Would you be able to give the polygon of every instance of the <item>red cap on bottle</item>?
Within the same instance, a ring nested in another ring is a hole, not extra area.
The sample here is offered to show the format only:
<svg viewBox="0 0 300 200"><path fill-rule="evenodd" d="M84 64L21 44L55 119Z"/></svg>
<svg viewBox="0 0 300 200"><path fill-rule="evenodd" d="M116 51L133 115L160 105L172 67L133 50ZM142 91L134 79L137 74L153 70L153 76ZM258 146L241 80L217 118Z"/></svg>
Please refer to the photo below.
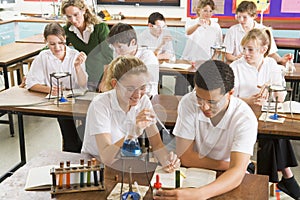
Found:
<svg viewBox="0 0 300 200"><path fill-rule="evenodd" d="M159 181L159 176L157 173L156 178L156 182L154 184L154 188L159 189L163 186L162 185Z"/></svg>

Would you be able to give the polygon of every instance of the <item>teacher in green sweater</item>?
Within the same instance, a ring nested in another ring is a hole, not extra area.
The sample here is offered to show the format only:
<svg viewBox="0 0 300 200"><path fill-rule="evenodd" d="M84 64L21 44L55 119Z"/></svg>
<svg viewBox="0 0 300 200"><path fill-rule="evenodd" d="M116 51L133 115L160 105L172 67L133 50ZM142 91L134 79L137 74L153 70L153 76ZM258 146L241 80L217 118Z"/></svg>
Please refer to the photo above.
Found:
<svg viewBox="0 0 300 200"><path fill-rule="evenodd" d="M106 23L100 22L96 15L91 11L87 5L84 0L63 0L61 7L61 13L66 16L67 23L64 27L67 37L66 41L67 45L72 46L79 51L83 51L87 55L86 66L86 70L88 74L88 87L90 91L96 91L98 83L102 76L103 72L104 66L111 62L113 57L113 53L106 41L106 38L109 32L109 29Z"/></svg>

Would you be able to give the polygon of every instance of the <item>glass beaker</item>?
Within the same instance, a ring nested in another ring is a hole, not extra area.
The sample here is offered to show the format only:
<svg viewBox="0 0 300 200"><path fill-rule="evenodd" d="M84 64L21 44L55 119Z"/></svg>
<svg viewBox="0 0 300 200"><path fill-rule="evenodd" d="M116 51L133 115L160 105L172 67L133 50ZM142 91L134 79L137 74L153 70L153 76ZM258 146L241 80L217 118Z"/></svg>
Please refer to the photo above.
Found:
<svg viewBox="0 0 300 200"><path fill-rule="evenodd" d="M136 129L134 124L128 124L127 134L125 138L124 142L121 148L121 156L126 157L137 157L141 155L142 153L142 151L138 140L138 136L136 134Z"/></svg>

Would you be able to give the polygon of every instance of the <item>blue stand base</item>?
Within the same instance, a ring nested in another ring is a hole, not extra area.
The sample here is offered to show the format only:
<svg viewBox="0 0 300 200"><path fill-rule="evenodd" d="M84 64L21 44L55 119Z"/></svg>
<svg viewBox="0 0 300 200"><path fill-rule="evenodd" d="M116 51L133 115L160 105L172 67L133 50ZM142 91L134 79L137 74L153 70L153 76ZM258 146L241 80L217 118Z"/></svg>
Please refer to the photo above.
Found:
<svg viewBox="0 0 300 200"><path fill-rule="evenodd" d="M68 100L66 98L62 97L59 99L59 102L68 102Z"/></svg>
<svg viewBox="0 0 300 200"><path fill-rule="evenodd" d="M122 194L122 200L132 199L133 200L139 200L141 198L139 194L135 192L126 192Z"/></svg>
<svg viewBox="0 0 300 200"><path fill-rule="evenodd" d="M276 114L270 116L269 118L273 120L278 120L278 114L274 113Z"/></svg>

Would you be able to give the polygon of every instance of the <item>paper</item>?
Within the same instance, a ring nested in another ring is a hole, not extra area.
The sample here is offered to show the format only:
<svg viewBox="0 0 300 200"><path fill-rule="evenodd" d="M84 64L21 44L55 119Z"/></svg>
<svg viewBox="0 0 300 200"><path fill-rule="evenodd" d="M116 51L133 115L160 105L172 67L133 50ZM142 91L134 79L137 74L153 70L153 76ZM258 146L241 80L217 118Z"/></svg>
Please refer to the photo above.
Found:
<svg viewBox="0 0 300 200"><path fill-rule="evenodd" d="M290 101L287 101L283 103L278 103L277 108L277 112L280 113L292 113L290 112L300 114L300 103L292 100L290 105ZM267 106L269 105L267 101L262 107L262 111L267 112L269 107L269 112L275 112L275 102L271 102L270 105L271 106ZM291 106L291 109L290 108Z"/></svg>
<svg viewBox="0 0 300 200"><path fill-rule="evenodd" d="M73 89L73 94L71 90L64 90L63 92L63 96L69 98L69 97L73 97L82 96L86 94L88 90L84 89ZM50 96L50 98L50 99L57 98L57 96L56 95L52 95L48 94L45 98L49 98L49 97Z"/></svg>
<svg viewBox="0 0 300 200"><path fill-rule="evenodd" d="M180 185L182 188L193 187L200 187L204 185L206 185L212 182L216 179L216 171L206 169L196 168L186 168L182 167L181 166L180 171L187 177L185 178L181 176L180 179ZM162 188L175 188L175 172L171 173L169 173L165 172L161 166L158 166L153 176L151 182L151 186L152 184L153 186L156 181L156 175L158 174L160 178L160 182L162 183Z"/></svg>
<svg viewBox="0 0 300 200"><path fill-rule="evenodd" d="M179 69L189 69L191 66L191 64L175 63L168 63L164 62L159 66L161 67Z"/></svg>
<svg viewBox="0 0 300 200"><path fill-rule="evenodd" d="M278 119L276 120L271 119L270 116L274 115L274 113L268 113L268 116L266 112L264 112L264 114L263 112L259 118L260 121L272 122L279 123L283 123L285 120L286 119L282 117L278 117Z"/></svg>
<svg viewBox="0 0 300 200"><path fill-rule="evenodd" d="M110 194L107 198L107 200L120 200L120 193L121 187L121 183L117 183L113 190L112 190ZM141 197L144 197L149 188L148 186L143 186L139 185L139 190L141 194L140 195ZM124 182L123 186L122 193L128 192L129 190L129 184L125 184ZM137 189L134 184L132 186L133 192L138 192ZM140 198L142 199L144 198Z"/></svg>

